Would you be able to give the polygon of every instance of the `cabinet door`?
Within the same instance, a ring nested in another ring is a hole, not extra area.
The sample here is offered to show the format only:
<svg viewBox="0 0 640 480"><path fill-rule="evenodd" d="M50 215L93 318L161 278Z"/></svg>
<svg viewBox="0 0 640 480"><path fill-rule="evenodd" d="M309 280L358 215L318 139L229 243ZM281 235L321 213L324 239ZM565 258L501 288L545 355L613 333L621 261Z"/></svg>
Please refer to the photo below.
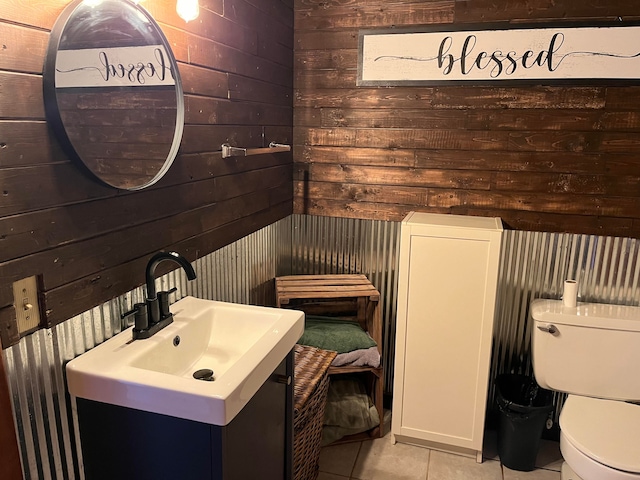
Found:
<svg viewBox="0 0 640 480"><path fill-rule="evenodd" d="M403 356L397 371L401 376L397 384L401 386L400 399L399 426L393 433L406 436L480 451L482 447L497 270L499 249L487 234L481 234L474 238L457 238L451 235L409 235L409 255L401 263L401 291L399 297L398 335L404 339L404 345L398 349L398 357ZM400 322L405 326L400 333Z"/></svg>

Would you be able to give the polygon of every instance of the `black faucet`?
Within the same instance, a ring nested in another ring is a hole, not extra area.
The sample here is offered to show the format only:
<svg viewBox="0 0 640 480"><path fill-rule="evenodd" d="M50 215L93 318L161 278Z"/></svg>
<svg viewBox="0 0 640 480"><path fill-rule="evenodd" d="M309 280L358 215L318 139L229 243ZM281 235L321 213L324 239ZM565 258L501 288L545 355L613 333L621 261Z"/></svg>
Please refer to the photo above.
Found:
<svg viewBox="0 0 640 480"><path fill-rule="evenodd" d="M197 277L190 263L182 256L175 252L159 252L152 256L147 265L145 272L147 296L145 303L136 303L133 310L122 315L123 318L131 314L135 314L135 322L133 332L133 339L144 339L150 337L168 325L173 322L173 316L169 310L169 302L168 295L173 292L177 289L175 288L168 291L163 291L156 293L155 278L155 270L159 263L163 261L168 260L175 262L183 268L189 280L193 280Z"/></svg>

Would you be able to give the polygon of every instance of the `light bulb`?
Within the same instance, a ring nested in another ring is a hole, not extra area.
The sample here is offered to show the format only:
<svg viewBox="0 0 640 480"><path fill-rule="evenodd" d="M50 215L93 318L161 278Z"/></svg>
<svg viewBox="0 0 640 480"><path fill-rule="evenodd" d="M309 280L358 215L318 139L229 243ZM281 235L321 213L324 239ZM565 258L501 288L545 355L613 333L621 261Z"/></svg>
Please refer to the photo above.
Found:
<svg viewBox="0 0 640 480"><path fill-rule="evenodd" d="M198 0L177 0L176 10L179 16L184 20L188 22L197 18L199 14L199 9Z"/></svg>

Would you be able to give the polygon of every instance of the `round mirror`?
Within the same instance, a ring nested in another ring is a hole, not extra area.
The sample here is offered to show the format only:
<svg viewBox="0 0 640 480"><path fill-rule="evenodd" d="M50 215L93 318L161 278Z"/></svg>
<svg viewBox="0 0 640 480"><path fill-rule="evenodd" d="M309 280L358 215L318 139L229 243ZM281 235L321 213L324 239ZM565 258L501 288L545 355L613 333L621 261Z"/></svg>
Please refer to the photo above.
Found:
<svg viewBox="0 0 640 480"><path fill-rule="evenodd" d="M68 5L57 20L51 34L44 70L44 95L47 118L63 146L74 160L84 169L101 181L118 189L137 190L156 183L170 167L178 151L183 132L184 114L183 94L177 65L170 47L158 25L144 9L128 0L77 0Z"/></svg>

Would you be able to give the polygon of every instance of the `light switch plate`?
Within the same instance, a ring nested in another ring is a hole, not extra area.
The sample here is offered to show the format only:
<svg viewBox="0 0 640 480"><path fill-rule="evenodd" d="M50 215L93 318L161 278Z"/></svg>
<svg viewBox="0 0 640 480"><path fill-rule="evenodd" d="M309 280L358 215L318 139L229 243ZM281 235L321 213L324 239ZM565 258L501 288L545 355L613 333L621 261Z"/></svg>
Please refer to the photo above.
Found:
<svg viewBox="0 0 640 480"><path fill-rule="evenodd" d="M32 276L13 283L14 303L18 328L18 332L21 334L31 331L38 327L40 323L40 312L38 298L38 285L36 276Z"/></svg>

